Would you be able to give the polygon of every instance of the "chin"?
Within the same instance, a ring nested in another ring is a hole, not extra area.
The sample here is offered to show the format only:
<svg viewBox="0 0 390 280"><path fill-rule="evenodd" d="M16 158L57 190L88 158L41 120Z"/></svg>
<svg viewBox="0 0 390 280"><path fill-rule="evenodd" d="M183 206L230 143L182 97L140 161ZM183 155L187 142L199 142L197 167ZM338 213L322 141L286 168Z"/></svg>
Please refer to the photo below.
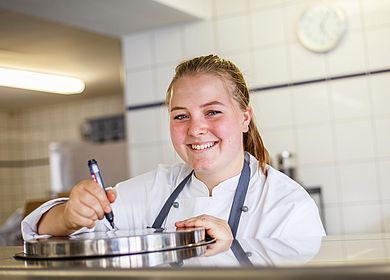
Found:
<svg viewBox="0 0 390 280"><path fill-rule="evenodd" d="M191 165L194 170L199 173L205 173L203 174L212 173L214 171L214 167L213 165L208 163L204 163L196 162L197 163L192 163Z"/></svg>

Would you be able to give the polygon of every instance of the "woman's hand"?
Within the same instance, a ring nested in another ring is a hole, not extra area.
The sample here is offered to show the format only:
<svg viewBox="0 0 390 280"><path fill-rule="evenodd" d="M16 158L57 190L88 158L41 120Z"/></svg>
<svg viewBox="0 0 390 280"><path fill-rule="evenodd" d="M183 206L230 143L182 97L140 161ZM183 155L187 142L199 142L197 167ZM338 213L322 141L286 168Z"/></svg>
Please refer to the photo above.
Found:
<svg viewBox="0 0 390 280"><path fill-rule="evenodd" d="M202 227L206 228L206 233L213 238L219 240L234 240L230 227L226 221L209 215L201 215L181 221L175 222L175 226L179 228L192 227Z"/></svg>
<svg viewBox="0 0 390 280"><path fill-rule="evenodd" d="M43 215L37 225L37 230L38 234L47 234L55 236L66 236L83 227L91 228L95 226L96 220L103 219L105 213L107 213L111 211L110 203L114 202L116 198L116 195L113 189L107 190L107 195L101 186L92 180L84 180L73 187L69 196L69 199L66 203L57 205L52 208Z"/></svg>
<svg viewBox="0 0 390 280"><path fill-rule="evenodd" d="M206 257L215 255L226 251L229 250L232 244L233 240L216 240L216 241L212 243L207 245L206 251L202 256Z"/></svg>
<svg viewBox="0 0 390 280"><path fill-rule="evenodd" d="M76 230L83 227L91 228L95 226L96 221L104 218L105 213L109 213L111 209L110 203L114 202L116 198L115 194L113 190L107 190L107 195L101 186L92 180L85 180L82 181L72 188L69 198L65 205L63 216L65 226L70 230Z"/></svg>

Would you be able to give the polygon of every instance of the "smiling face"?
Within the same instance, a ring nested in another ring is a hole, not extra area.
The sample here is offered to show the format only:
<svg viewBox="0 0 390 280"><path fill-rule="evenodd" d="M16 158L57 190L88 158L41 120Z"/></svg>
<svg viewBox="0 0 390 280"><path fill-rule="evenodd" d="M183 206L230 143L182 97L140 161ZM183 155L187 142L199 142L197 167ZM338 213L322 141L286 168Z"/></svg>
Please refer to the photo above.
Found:
<svg viewBox="0 0 390 280"><path fill-rule="evenodd" d="M244 113L228 91L234 89L232 84L215 75L202 73L194 75L184 75L173 83L173 92L169 108L170 114L170 130L172 143L176 151L183 160L194 169L198 178L213 176L222 180L237 175L241 170L244 156L243 139L243 133L248 131L248 126L251 119L251 112L249 107Z"/></svg>

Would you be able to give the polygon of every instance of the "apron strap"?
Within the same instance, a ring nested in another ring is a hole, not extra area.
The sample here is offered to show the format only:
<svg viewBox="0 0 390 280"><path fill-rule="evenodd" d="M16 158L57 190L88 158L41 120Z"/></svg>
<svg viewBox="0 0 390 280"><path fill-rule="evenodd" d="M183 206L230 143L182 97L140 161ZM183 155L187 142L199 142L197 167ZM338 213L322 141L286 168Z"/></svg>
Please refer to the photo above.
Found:
<svg viewBox="0 0 390 280"><path fill-rule="evenodd" d="M250 158L249 154L245 151L245 155L243 167L236 190L228 221L230 227L234 238L236 237L236 235L241 215L242 210L250 180L250 165L249 167ZM192 170L190 174L185 177L181 183L180 183L169 197L160 211L151 228L160 229L170 210L173 204L177 197L191 177L195 170Z"/></svg>
<svg viewBox="0 0 390 280"><path fill-rule="evenodd" d="M161 228L163 223L169 212L175 200L183 189L184 187L191 177L194 171L192 170L190 174L180 183L169 197L160 211L152 226L152 228L156 229Z"/></svg>
<svg viewBox="0 0 390 280"><path fill-rule="evenodd" d="M232 244L231 246L231 250L241 266L244 266L249 267L247 266L253 267L253 265L245 251L244 251L242 247L237 239L235 239Z"/></svg>
<svg viewBox="0 0 390 280"><path fill-rule="evenodd" d="M241 173L236 191L234 197L228 221L230 227L234 238L236 237L236 235L243 207L249 184L250 178L250 168L249 164L250 158L248 153L245 153L244 165Z"/></svg>

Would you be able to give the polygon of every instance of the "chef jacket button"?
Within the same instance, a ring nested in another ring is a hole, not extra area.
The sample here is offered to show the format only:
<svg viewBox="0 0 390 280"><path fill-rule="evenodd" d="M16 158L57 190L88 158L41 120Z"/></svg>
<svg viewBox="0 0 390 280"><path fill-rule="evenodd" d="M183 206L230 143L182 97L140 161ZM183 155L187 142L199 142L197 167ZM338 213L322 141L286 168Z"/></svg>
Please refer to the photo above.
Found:
<svg viewBox="0 0 390 280"><path fill-rule="evenodd" d="M174 202L173 205L174 208L179 208L179 202Z"/></svg>
<svg viewBox="0 0 390 280"><path fill-rule="evenodd" d="M249 208L246 206L242 206L241 210L243 211L241 212L248 212Z"/></svg>
<svg viewBox="0 0 390 280"><path fill-rule="evenodd" d="M251 257L252 256L252 252L249 251L245 253L247 256L247 257Z"/></svg>

